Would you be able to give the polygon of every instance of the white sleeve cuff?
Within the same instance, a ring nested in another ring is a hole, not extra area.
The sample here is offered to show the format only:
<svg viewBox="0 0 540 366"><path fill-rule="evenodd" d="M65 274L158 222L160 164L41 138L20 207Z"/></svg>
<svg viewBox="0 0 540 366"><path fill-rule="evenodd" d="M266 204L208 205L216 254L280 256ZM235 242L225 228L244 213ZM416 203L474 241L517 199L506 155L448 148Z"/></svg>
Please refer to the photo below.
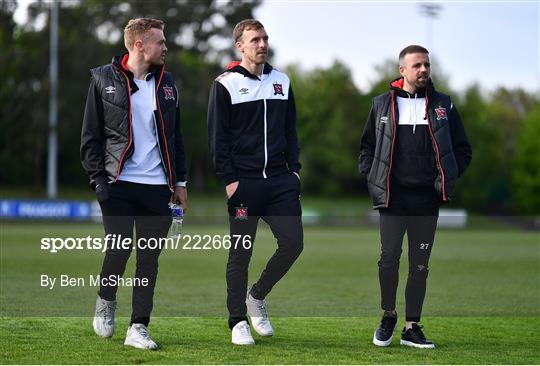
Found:
<svg viewBox="0 0 540 366"><path fill-rule="evenodd" d="M187 181L183 181L181 182L177 182L175 183L175 187L186 187L187 185Z"/></svg>

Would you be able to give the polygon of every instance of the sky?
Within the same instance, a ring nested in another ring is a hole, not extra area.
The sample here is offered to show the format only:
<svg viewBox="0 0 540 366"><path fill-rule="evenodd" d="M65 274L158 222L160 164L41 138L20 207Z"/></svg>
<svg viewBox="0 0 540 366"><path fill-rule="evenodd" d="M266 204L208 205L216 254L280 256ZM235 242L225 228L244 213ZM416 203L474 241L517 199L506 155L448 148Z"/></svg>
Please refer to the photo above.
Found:
<svg viewBox="0 0 540 366"><path fill-rule="evenodd" d="M396 60L400 50L410 44L419 44L428 48L442 70L449 78L450 86L456 90L463 90L477 81L487 91L499 86L514 88L520 87L532 92L540 93L540 74L539 25L540 9L538 1L507 1L503 2L487 1L456 1L434 2L442 6L438 18L429 20L421 13L419 1L266 1L256 10L255 15L264 25L270 39L270 46L275 53L272 62L277 68L298 62L305 70L330 66L334 60L339 60L348 66L352 73L356 85L365 91L376 78L375 67L388 59ZM428 33L430 22L432 31Z"/></svg>
<svg viewBox="0 0 540 366"><path fill-rule="evenodd" d="M521 88L540 94L540 0L510 1L430 1L441 6L438 18L428 18L422 15L420 8L421 1L286 1L266 0L256 10L254 16L263 23L270 37L270 46L275 53L271 63L280 69L290 64L298 64L305 70L328 67L337 59L350 68L355 84L365 92L377 76L374 66L381 65L386 59L396 60L400 50L410 44L419 44L427 47L443 73L448 76L451 88L455 90L462 90L475 83L479 83L484 90L492 90L499 86L510 88ZM24 19L23 10L31 0L18 0L22 5L15 14L16 19Z"/></svg>

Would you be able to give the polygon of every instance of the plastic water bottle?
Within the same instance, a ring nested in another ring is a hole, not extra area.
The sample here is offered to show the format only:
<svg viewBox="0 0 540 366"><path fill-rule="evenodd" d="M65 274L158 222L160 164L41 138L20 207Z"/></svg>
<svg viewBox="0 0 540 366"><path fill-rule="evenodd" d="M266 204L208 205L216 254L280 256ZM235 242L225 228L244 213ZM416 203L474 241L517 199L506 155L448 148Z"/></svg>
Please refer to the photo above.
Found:
<svg viewBox="0 0 540 366"><path fill-rule="evenodd" d="M181 238L183 221L183 210L181 206L172 202L168 204L171 211L172 223L169 230L168 237L169 238L177 239Z"/></svg>

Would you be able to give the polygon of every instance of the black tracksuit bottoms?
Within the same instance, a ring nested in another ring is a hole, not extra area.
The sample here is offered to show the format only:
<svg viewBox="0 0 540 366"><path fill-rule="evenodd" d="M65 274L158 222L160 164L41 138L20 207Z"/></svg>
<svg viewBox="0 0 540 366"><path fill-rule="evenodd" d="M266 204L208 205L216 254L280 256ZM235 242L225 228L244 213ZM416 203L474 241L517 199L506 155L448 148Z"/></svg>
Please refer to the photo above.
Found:
<svg viewBox="0 0 540 366"><path fill-rule="evenodd" d="M272 232L277 241L277 249L270 259L257 282L252 286L251 291L252 296L257 299L264 299L274 286L288 271L303 250L303 231L301 218L300 191L300 181L294 173L289 172L284 174L267 178L240 178L238 188L228 201L231 242L226 272L227 290L227 305L229 313L229 325L231 329L239 322L247 319L246 298L248 283L248 268L251 257L259 219L261 218L269 225ZM235 245L235 235L248 236L252 245Z"/></svg>
<svg viewBox="0 0 540 366"><path fill-rule="evenodd" d="M381 255L378 263L381 294L381 309L386 310L396 310L396 293L398 285L400 259L404 234L407 232L408 242L408 254L409 266L407 283L405 293L406 306L405 311L406 321L420 322L421 314L426 291L426 285L429 268L428 264L434 240L439 211L440 198L436 191L430 187L409 188L392 185L389 207L379 210L380 217Z"/></svg>
<svg viewBox="0 0 540 366"><path fill-rule="evenodd" d="M171 192L167 185L151 185L120 181L109 185L109 198L100 204L103 215L103 222L106 235L109 234L124 238L133 238L133 228L135 224L136 239L129 248L108 245L102 267L100 278L118 275L123 276L127 262L130 256L134 243L140 243L136 248L136 265L135 278L148 280L148 286L134 286L132 296L132 307L131 324L138 323L148 325L153 305L153 296L158 270L158 258L162 249L147 240L153 238L157 239L166 237L172 220L168 206L171 196ZM101 298L110 301L115 300L118 286L105 285L101 284L98 294ZM146 244L151 244L149 249Z"/></svg>

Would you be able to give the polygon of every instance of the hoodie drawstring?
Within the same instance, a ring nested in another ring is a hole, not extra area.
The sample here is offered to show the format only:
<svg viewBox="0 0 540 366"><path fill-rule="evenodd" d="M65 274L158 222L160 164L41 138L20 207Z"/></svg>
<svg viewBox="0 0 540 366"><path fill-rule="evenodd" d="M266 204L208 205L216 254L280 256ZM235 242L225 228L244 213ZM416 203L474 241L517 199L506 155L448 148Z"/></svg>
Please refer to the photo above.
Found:
<svg viewBox="0 0 540 366"><path fill-rule="evenodd" d="M414 119L413 130L413 134L415 134L415 131L417 123L417 112L416 107L417 97L417 93L415 93L414 106Z"/></svg>

